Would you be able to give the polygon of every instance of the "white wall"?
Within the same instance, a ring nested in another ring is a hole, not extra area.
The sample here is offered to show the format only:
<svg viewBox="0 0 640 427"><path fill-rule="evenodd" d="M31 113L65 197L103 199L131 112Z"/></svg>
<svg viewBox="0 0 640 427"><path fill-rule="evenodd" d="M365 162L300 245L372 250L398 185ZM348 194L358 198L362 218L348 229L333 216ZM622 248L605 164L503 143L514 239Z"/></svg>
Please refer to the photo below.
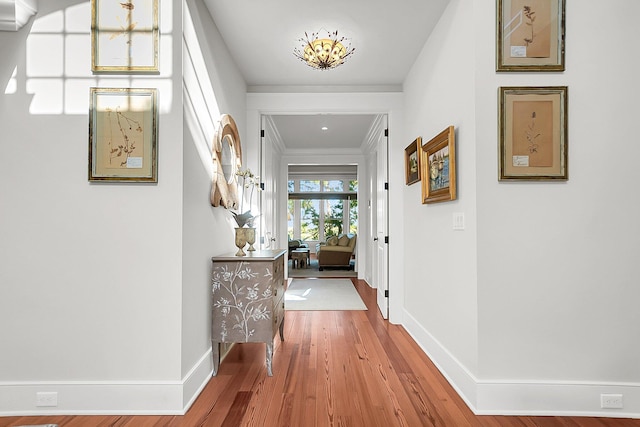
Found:
<svg viewBox="0 0 640 427"><path fill-rule="evenodd" d="M9 93L0 96L0 163L0 284L0 343L0 415L59 413L182 413L210 376L209 307L210 284L209 279L210 257L233 248L227 211L209 205L211 140L214 117L193 127L193 110L183 109L182 50L182 1L161 2L161 74L148 76L93 76L90 71L89 41L90 1L71 1L41 4L35 23L16 33L0 32L3 59L0 63L0 86L3 91L16 65L18 69ZM159 91L158 184L89 183L87 179L89 87L157 87ZM232 63L224 61L201 73L219 95L213 106L238 118L242 133L245 88ZM34 407L37 391L58 391L58 406L51 408ZM198 27L198 31L217 43L216 52L225 55L210 21ZM191 125L183 134L183 120ZM209 13L199 9L200 18Z"/></svg>
<svg viewBox="0 0 640 427"><path fill-rule="evenodd" d="M457 185L457 200L433 204L422 204L421 183L404 186L405 304L408 328L415 337L424 343L434 341L427 349L430 354L434 352L433 346L441 346L468 371L477 372L477 320L476 269L477 244L475 171L476 149L474 98L474 50L468 32L475 25L472 2L452 0L417 60L404 84L405 96L406 138L402 146L395 146L394 151L402 150L417 137L421 136L423 145L450 125L455 125ZM457 212L465 214L465 231L453 231L452 226L452 215Z"/></svg>
<svg viewBox="0 0 640 427"><path fill-rule="evenodd" d="M633 72L638 63L633 40L633 20L640 8L635 2L622 0L585 7L578 1L567 1L567 40L566 71L562 73L495 73L495 1L452 0L405 84L408 138L433 135L449 124L457 125L459 200L436 206L420 206L418 185L405 189L406 222L414 221L422 231L419 240L405 232L407 326L477 413L564 414L615 416L640 416L640 324L635 302L640 296L633 268L639 252L640 227L628 219L639 217L640 199L634 186L639 174L633 164L640 151L633 135L640 87ZM569 182L499 182L497 178L497 98L498 86L569 85ZM600 409L600 393L624 393L623 410ZM465 232L451 232L451 212L465 212L467 225Z"/></svg>
<svg viewBox="0 0 640 427"><path fill-rule="evenodd" d="M210 350L211 298L211 257L235 250L233 231L234 222L229 211L222 207L212 207L209 198L213 174L212 145L220 114L230 114L237 123L242 144L244 135L245 95L246 87L210 15L202 2L193 0L186 0L184 12L184 36L185 52L183 64L185 108L184 151L183 240L182 337L182 377L185 382L184 406L189 405L189 399L195 398L200 387L205 385L212 371Z"/></svg>
<svg viewBox="0 0 640 427"><path fill-rule="evenodd" d="M520 381L534 390L537 382L594 385L580 388L577 401L575 394L558 392L554 405L544 402L553 394L533 395L530 405L536 408L546 406L563 411L599 411L599 393L615 391L625 394L624 410L602 410L606 415L640 414L640 317L636 302L640 297L635 268L640 250L640 226L631 219L640 215L640 197L635 184L640 175L634 161L640 154L634 127L640 110L637 103L640 87L634 70L640 63L634 39L635 17L640 11L638 2L623 0L590 4L586 8L580 1L568 0L566 26L566 72L559 73L496 74L493 70L493 29L488 25L476 25L477 73L476 100L478 153L479 305L479 376L487 382ZM517 85L568 85L569 181L562 183L501 183L497 182L496 127L497 87ZM489 0L485 9L476 6L476 22L494 22ZM508 410L516 405L507 398L502 403Z"/></svg>

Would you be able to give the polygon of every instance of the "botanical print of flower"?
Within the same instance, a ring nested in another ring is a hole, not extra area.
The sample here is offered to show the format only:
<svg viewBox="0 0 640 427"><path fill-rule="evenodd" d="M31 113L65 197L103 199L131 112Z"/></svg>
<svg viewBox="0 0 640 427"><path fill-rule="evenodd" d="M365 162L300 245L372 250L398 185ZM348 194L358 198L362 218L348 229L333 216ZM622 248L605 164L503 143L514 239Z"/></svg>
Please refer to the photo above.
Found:
<svg viewBox="0 0 640 427"><path fill-rule="evenodd" d="M120 2L119 4L126 14L124 23L121 22L120 16L116 16L117 21L120 22L120 31L114 31L111 35L109 39L111 40L121 36L125 37L127 39L126 43L129 44L131 43L131 39L130 34L135 28L138 22L132 22L132 13L135 7L132 2L125 2L127 3Z"/></svg>
<svg viewBox="0 0 640 427"><path fill-rule="evenodd" d="M538 145L535 140L541 136L541 132L536 129L536 113L534 110L531 115L531 121L529 125L527 125L527 129L525 131L525 136L528 142L529 146L529 152L533 154L538 151Z"/></svg>
<svg viewBox="0 0 640 427"><path fill-rule="evenodd" d="M143 131L141 124L141 120L136 120L134 113L130 112L126 114L122 112L119 106L114 109L110 108L105 108L106 120L106 124L109 131L109 135L106 148L109 152L109 165L114 168L113 160L120 159L117 166L122 167L127 167L128 159L132 157L137 147L137 139L141 139ZM114 136L114 130L116 131Z"/></svg>
<svg viewBox="0 0 640 427"><path fill-rule="evenodd" d="M526 18L525 24L530 27L531 32L529 37L524 37L525 46L529 46L533 42L535 37L534 28L534 22L536 18L535 13L530 6L524 5L524 14Z"/></svg>
<svg viewBox="0 0 640 427"><path fill-rule="evenodd" d="M551 3L549 0L511 0L508 9L511 13L506 19L507 24L505 30L510 38L510 44L512 48L523 48L517 50L518 57L537 58L549 58L551 54L552 22L553 17Z"/></svg>
<svg viewBox="0 0 640 427"><path fill-rule="evenodd" d="M512 156L521 156L527 159L527 165L531 167L551 167L553 164L553 105L551 101L513 101L512 106L513 115L512 124Z"/></svg>

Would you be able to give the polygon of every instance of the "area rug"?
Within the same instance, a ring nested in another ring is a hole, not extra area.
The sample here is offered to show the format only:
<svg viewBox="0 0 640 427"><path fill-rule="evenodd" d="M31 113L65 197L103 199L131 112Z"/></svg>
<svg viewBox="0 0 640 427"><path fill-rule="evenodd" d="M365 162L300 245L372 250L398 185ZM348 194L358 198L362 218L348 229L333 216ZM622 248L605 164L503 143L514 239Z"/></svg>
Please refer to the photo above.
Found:
<svg viewBox="0 0 640 427"><path fill-rule="evenodd" d="M366 306L360 297L353 284L350 279L293 279L285 293L285 310L307 311L330 310L334 311L351 310L367 310Z"/></svg>
<svg viewBox="0 0 640 427"><path fill-rule="evenodd" d="M318 277L322 278L333 277L357 277L357 272L353 270L349 270L340 268L333 268L327 267L322 270L324 271L319 271L317 259L312 259L309 266L305 268L293 268L291 259L288 262L289 266L288 273L288 277L293 278L299 278ZM354 261L352 261L353 266Z"/></svg>

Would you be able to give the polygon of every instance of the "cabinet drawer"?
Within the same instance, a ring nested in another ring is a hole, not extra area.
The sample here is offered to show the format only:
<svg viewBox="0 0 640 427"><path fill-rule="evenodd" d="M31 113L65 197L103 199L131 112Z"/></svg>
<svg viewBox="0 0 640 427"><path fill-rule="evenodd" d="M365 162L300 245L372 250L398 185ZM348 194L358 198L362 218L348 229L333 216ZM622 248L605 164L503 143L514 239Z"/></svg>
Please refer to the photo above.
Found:
<svg viewBox="0 0 640 427"><path fill-rule="evenodd" d="M279 277L284 277L284 265L283 258L281 257L277 259L276 259L273 264L273 273L274 279L278 278Z"/></svg>
<svg viewBox="0 0 640 427"><path fill-rule="evenodd" d="M278 327L284 318L285 313L284 304L284 298L274 298L275 302L273 307L272 322L273 329L274 335L276 331L277 331Z"/></svg>
<svg viewBox="0 0 640 427"><path fill-rule="evenodd" d="M284 265L281 263L276 261L273 266L273 280L276 281L283 279L284 279Z"/></svg>
<svg viewBox="0 0 640 427"><path fill-rule="evenodd" d="M285 289L284 283L284 279L280 279L276 281L273 284L272 292L275 300L279 299L284 295Z"/></svg>

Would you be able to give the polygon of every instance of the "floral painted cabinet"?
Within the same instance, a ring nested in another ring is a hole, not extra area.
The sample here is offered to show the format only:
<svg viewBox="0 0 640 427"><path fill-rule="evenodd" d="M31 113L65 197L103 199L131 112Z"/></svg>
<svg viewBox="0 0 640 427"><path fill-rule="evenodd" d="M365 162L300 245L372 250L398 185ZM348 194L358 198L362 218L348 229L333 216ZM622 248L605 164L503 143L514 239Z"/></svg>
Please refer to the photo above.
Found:
<svg viewBox="0 0 640 427"><path fill-rule="evenodd" d="M253 251L242 257L231 255L212 257L212 324L211 333L213 360L213 375L217 375L220 361L220 343L266 342L266 363L268 376L272 376L273 339L279 329L280 339L284 340L283 332L284 324L284 293L285 289L284 268L285 250Z"/></svg>

